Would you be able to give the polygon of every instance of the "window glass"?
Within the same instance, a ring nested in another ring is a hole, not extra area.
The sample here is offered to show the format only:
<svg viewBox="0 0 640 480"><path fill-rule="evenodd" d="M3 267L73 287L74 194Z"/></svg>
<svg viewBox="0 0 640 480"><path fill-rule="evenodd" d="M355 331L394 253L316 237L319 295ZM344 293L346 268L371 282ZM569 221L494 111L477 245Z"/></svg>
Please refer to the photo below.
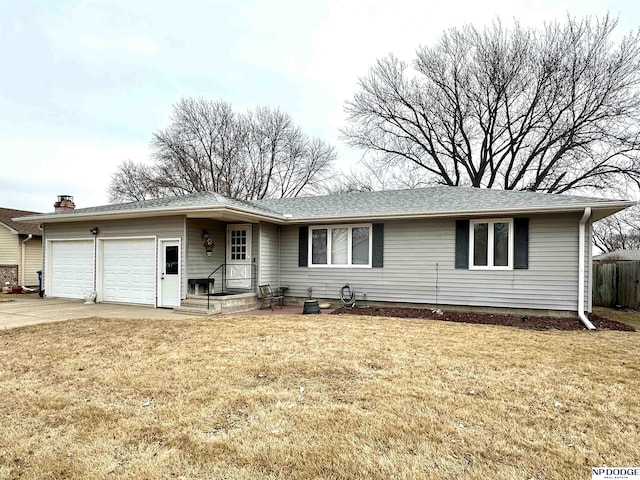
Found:
<svg viewBox="0 0 640 480"><path fill-rule="evenodd" d="M371 263L371 250L370 246L371 234L371 226L364 226L337 225L322 228L310 227L310 265L347 266L362 266L369 267Z"/></svg>
<svg viewBox="0 0 640 480"><path fill-rule="evenodd" d="M488 266L488 253L487 249L488 243L488 223L476 223L474 226L474 241L473 264L476 266Z"/></svg>
<svg viewBox="0 0 640 480"><path fill-rule="evenodd" d="M165 246L165 274L172 275L177 275L179 262L178 257L178 246Z"/></svg>
<svg viewBox="0 0 640 480"><path fill-rule="evenodd" d="M348 261L348 228L333 228L331 231L331 263L335 265L346 265Z"/></svg>
<svg viewBox="0 0 640 480"><path fill-rule="evenodd" d="M246 260L247 230L231 230L231 260Z"/></svg>
<svg viewBox="0 0 640 480"><path fill-rule="evenodd" d="M312 229L312 264L319 265L323 264L327 264L327 229Z"/></svg>
<svg viewBox="0 0 640 480"><path fill-rule="evenodd" d="M509 254L509 222L496 222L494 225L494 237L493 241L494 255L494 266L508 266Z"/></svg>
<svg viewBox="0 0 640 480"><path fill-rule="evenodd" d="M369 265L369 227L354 227L352 230L352 265Z"/></svg>

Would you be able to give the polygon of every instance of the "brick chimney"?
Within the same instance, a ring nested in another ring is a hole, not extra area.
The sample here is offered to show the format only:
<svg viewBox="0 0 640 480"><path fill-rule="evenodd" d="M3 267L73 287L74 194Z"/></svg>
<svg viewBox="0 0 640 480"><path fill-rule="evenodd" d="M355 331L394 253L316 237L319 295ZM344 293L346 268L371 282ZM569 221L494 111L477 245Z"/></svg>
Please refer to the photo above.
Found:
<svg viewBox="0 0 640 480"><path fill-rule="evenodd" d="M59 195L58 200L54 203L54 207L56 212L71 211L75 209L75 204L73 201L73 196L67 195Z"/></svg>

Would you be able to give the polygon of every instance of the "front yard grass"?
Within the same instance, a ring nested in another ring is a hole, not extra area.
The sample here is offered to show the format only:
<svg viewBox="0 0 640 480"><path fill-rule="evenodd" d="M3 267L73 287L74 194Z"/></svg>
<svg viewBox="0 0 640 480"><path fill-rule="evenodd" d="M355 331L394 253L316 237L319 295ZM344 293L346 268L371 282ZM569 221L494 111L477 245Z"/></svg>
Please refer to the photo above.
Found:
<svg viewBox="0 0 640 480"><path fill-rule="evenodd" d="M628 309L622 310L617 310L612 308L598 307L593 307L594 313L607 318L628 324L640 331L640 312L635 310Z"/></svg>
<svg viewBox="0 0 640 480"><path fill-rule="evenodd" d="M269 316L169 321L88 319L0 331L0 478L45 479L205 478L210 479L432 479L441 478L544 479L591 478L590 466L638 466L640 455L640 333L609 331L586 332L531 331L505 327L371 317L313 315L305 316Z"/></svg>

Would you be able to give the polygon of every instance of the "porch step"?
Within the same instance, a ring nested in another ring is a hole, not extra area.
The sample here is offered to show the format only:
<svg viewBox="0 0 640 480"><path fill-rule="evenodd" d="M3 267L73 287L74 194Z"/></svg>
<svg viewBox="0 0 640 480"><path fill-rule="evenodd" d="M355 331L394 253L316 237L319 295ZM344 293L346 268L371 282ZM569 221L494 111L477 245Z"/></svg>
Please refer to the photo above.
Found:
<svg viewBox="0 0 640 480"><path fill-rule="evenodd" d="M244 312L256 309L259 305L259 301L256 293L245 293L234 295L210 297L209 302L209 307L207 310L207 297L190 295L186 299L181 302L181 306L174 309L174 312L192 315L211 315L237 313Z"/></svg>
<svg viewBox="0 0 640 480"><path fill-rule="evenodd" d="M184 306L174 308L174 313L196 316L203 316L216 315L222 313L217 309L209 309L208 311L206 307L203 308Z"/></svg>

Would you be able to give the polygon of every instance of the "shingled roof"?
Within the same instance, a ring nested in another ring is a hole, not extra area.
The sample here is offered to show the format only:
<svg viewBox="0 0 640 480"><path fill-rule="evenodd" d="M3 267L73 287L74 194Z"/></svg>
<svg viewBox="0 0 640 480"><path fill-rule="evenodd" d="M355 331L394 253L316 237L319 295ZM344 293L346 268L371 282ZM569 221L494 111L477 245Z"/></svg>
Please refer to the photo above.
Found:
<svg viewBox="0 0 640 480"><path fill-rule="evenodd" d="M70 211L50 213L25 219L30 222L41 221L53 222L66 221L78 221L84 218L101 217L121 218L150 215L199 214L206 216L207 211L223 210L279 223L312 222L346 219L387 218L434 216L456 216L527 212L578 211L587 207L599 212L595 219L612 214L636 203L631 201L541 193L441 186L426 188L338 194L280 199L248 200L233 199L217 193L206 192L141 201L77 209Z"/></svg>
<svg viewBox="0 0 640 480"><path fill-rule="evenodd" d="M253 203L287 215L292 219L306 219L315 217L370 216L451 213L463 213L480 211L499 212L503 211L564 209L573 207L580 208L587 206L605 206L613 201L609 199L531 192L455 187L442 187L350 193L337 195L261 200Z"/></svg>
<svg viewBox="0 0 640 480"><path fill-rule="evenodd" d="M70 217L95 213L121 212L136 211L176 210L183 209L206 209L214 207L226 207L243 211L252 211L258 214L268 212L277 216L277 212L272 212L266 207L257 207L256 202L230 198L220 194L212 192L199 192L190 194L123 203L117 203L99 206L82 208L78 208L71 210L52 212L43 215L49 216Z"/></svg>
<svg viewBox="0 0 640 480"><path fill-rule="evenodd" d="M31 234L35 236L42 236L42 232L38 226L38 225L15 222L12 218L28 216L38 215L38 212L20 210L4 208L0 207L0 223L19 234L23 234L26 235Z"/></svg>

